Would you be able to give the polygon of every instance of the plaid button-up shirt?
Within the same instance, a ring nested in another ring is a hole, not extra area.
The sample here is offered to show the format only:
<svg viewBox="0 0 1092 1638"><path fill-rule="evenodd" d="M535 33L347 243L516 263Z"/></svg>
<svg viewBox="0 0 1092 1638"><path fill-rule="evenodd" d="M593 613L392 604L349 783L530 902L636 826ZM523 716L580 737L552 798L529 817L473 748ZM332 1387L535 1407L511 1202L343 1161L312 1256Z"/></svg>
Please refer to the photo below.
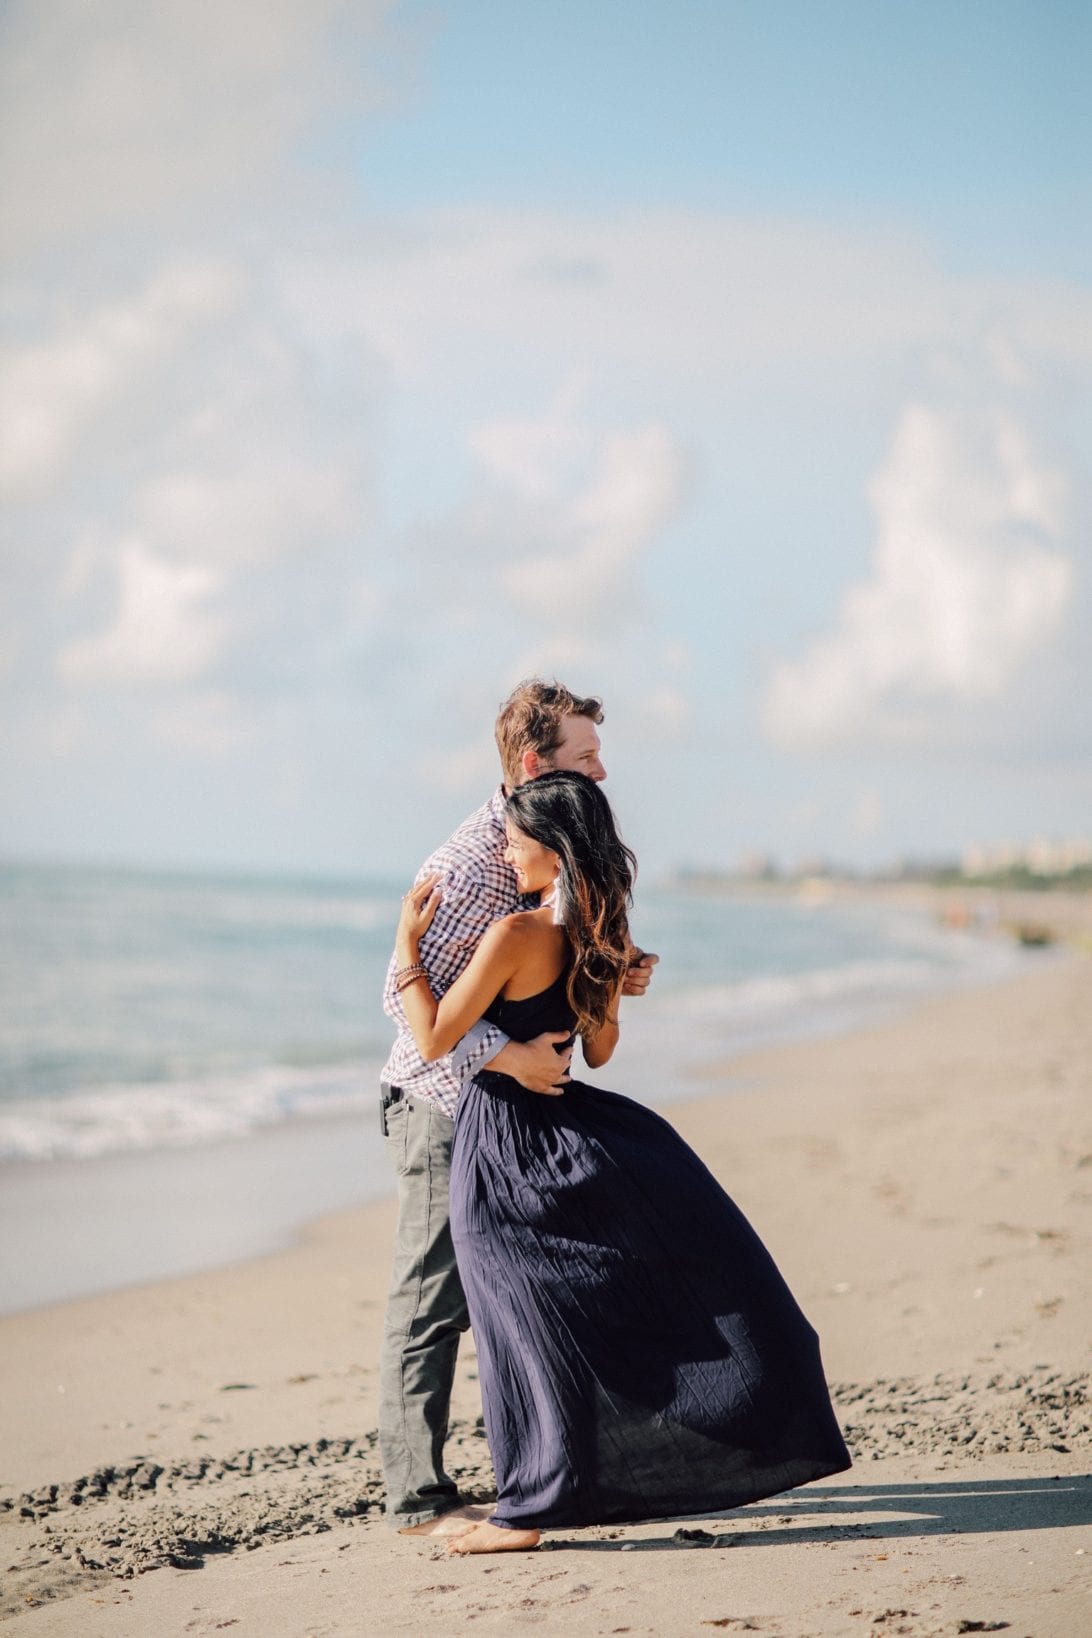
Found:
<svg viewBox="0 0 1092 1638"><path fill-rule="evenodd" d="M432 992L439 998L466 968L480 939L492 922L537 901L517 895L515 874L505 862L505 793L501 787L484 806L466 819L453 834L423 865L415 880L440 871L442 897L433 922L420 942L420 958L426 967ZM398 1029L398 1036L383 1072L383 1080L417 1097L434 1100L447 1115L454 1116L462 1087L507 1044L508 1037L494 1025L480 1022L473 1026L449 1054L429 1064L420 1057L393 982L398 963L391 957L382 1005Z"/></svg>

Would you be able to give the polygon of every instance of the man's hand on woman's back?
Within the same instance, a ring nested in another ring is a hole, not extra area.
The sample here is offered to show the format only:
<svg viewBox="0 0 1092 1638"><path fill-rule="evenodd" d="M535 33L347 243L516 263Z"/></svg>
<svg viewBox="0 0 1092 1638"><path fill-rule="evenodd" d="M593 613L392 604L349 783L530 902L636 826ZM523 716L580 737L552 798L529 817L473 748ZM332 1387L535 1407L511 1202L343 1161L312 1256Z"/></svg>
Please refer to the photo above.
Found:
<svg viewBox="0 0 1092 1638"><path fill-rule="evenodd" d="M546 1095L560 1095L570 1077L568 1072L573 1048L569 1034L563 1030L544 1033L524 1043L509 1041L487 1066L490 1070L506 1074L530 1091ZM561 1043L566 1043L561 1051Z"/></svg>

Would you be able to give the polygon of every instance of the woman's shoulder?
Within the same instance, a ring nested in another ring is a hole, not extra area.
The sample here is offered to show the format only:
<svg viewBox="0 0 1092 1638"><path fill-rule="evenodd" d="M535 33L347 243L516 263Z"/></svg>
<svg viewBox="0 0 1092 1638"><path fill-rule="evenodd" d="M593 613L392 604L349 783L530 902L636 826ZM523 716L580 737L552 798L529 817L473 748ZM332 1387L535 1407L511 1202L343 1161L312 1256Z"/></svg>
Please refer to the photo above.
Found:
<svg viewBox="0 0 1092 1638"><path fill-rule="evenodd" d="M515 947L539 940L545 935L549 923L538 910L513 911L491 923L486 935L498 945Z"/></svg>
<svg viewBox="0 0 1092 1638"><path fill-rule="evenodd" d="M491 960L501 959L510 964L520 965L556 955L556 946L564 943L564 930L555 924L548 910L515 911L492 922L481 942Z"/></svg>
<svg viewBox="0 0 1092 1638"><path fill-rule="evenodd" d="M551 953L546 946L546 939L550 930L548 917L536 916L535 912L515 912L492 922L479 942L474 959L505 983L516 974L540 967L544 958Z"/></svg>

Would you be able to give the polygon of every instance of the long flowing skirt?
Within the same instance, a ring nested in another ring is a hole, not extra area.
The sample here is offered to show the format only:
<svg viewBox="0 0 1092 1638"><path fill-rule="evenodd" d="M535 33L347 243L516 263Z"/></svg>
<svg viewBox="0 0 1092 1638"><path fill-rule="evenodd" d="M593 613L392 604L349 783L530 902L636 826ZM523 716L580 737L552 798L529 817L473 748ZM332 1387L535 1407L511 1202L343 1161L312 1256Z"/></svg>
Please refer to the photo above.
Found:
<svg viewBox="0 0 1092 1638"><path fill-rule="evenodd" d="M753 1228L696 1155L663 1118L625 1096L572 1081L561 1098L535 1096L502 1076L486 1073L465 1091L456 1120L451 1183L451 1222L477 1348L486 1427L498 1485L497 1523L521 1527L575 1525L721 1511L843 1470L851 1464L830 1404L816 1336Z"/></svg>

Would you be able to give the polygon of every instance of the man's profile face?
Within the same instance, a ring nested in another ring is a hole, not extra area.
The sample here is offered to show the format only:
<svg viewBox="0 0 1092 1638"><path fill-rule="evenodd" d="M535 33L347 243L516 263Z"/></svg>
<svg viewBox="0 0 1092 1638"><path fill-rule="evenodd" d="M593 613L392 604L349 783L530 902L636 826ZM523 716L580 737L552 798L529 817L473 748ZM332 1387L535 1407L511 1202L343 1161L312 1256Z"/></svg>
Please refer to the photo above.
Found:
<svg viewBox="0 0 1092 1638"><path fill-rule="evenodd" d="M597 782L605 780L606 772L600 757L600 739L595 725L589 717L578 715L568 715L563 719L560 743L549 758L543 758L543 771L571 771L583 773Z"/></svg>

